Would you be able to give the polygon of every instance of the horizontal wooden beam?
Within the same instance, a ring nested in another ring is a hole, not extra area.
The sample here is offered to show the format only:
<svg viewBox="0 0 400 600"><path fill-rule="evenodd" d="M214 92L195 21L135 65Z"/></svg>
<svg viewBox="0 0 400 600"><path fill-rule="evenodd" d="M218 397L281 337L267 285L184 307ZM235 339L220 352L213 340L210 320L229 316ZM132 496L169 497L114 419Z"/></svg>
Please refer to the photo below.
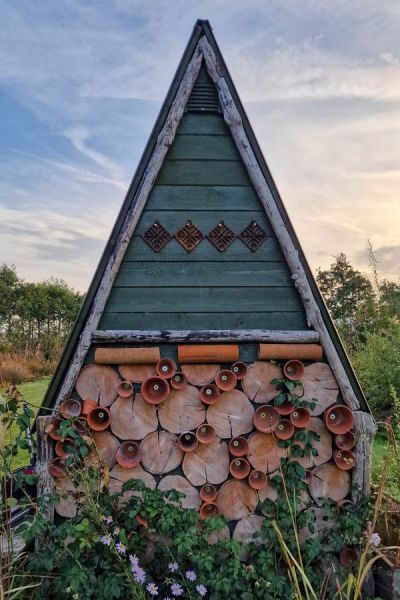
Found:
<svg viewBox="0 0 400 600"><path fill-rule="evenodd" d="M297 343L315 343L319 342L319 334L315 331L286 331L258 329L253 329L249 330L135 330L95 330L92 335L92 341L98 343L139 343L137 342L160 343L197 342L228 342L232 341L243 342Z"/></svg>

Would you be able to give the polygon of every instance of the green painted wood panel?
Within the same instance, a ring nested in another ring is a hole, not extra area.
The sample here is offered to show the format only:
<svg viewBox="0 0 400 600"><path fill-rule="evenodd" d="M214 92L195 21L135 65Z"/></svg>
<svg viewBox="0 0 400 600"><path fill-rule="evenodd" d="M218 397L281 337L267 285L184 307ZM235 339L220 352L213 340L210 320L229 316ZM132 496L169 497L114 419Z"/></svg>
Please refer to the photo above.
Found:
<svg viewBox="0 0 400 600"><path fill-rule="evenodd" d="M146 206L146 210L155 210L159 211L170 210L207 211L234 211L263 210L261 204L252 187L248 186L190 186L156 185L152 191Z"/></svg>
<svg viewBox="0 0 400 600"><path fill-rule="evenodd" d="M229 130L222 116L223 115L209 114L191 114L185 114L182 118L176 134L207 135L207 134L216 135L230 135Z"/></svg>
<svg viewBox="0 0 400 600"><path fill-rule="evenodd" d="M266 218L264 213L260 211L249 211L245 213L241 211L219 212L214 212L210 213L206 211L201 212L197 211L163 211L162 215L157 211L152 211L148 210L143 213L137 228L137 234L141 235L158 220L169 233L173 235L190 220L194 223L205 236L218 224L220 220L224 220L225 224L232 229L234 233L238 234L249 225L250 221L256 221L269 235L273 234L272 229Z"/></svg>
<svg viewBox="0 0 400 600"><path fill-rule="evenodd" d="M286 264L282 262L260 262L254 263L249 267L249 262L227 262L222 265L218 262L188 262L184 263L168 262L140 262L123 262L113 287L179 287L183 286L198 287L214 287L219 288L227 286L244 287L250 286L257 287L293 287L293 281L288 271Z"/></svg>
<svg viewBox="0 0 400 600"><path fill-rule="evenodd" d="M167 155L167 160L178 159L183 160L204 159L209 160L213 159L220 160L240 160L240 156L233 140L231 136L201 135L178 135L175 140Z"/></svg>
<svg viewBox="0 0 400 600"><path fill-rule="evenodd" d="M249 185L250 181L246 170L242 162L238 161L204 160L166 160L162 168L156 181L157 184L170 185L239 185Z"/></svg>

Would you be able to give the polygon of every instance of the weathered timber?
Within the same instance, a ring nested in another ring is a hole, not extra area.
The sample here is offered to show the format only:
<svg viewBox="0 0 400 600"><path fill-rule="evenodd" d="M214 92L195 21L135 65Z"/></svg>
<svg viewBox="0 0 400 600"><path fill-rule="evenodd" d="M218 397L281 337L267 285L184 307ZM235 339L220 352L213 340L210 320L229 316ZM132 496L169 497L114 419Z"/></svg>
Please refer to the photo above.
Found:
<svg viewBox="0 0 400 600"><path fill-rule="evenodd" d="M144 401L143 397L137 392L134 397L126 398L118 397L110 409L111 415L111 430L117 437L123 440L140 440L150 433L154 432L158 426L156 407Z"/></svg>
<svg viewBox="0 0 400 600"><path fill-rule="evenodd" d="M279 468L281 459L286 458L288 452L286 448L281 448L278 444L279 440L272 434L266 433L254 432L248 439L248 447L247 458L253 468L261 471L265 473L271 473L275 471Z"/></svg>
<svg viewBox="0 0 400 600"><path fill-rule="evenodd" d="M354 428L356 437L356 445L354 450L356 463L352 473L352 482L354 486L353 491L354 500L358 499L361 492L368 494L370 490L371 476L371 466L372 446L374 435L376 434L377 428L372 416L368 413L361 411L354 411L355 424Z"/></svg>
<svg viewBox="0 0 400 600"><path fill-rule="evenodd" d="M208 364L207 365L195 364L185 365L187 364L181 364L181 369L187 378L188 383L193 385L202 386L210 383L214 380L217 373L220 369L220 365Z"/></svg>
<svg viewBox="0 0 400 600"><path fill-rule="evenodd" d="M177 445L177 436L165 431L156 432L148 434L141 443L142 461L143 467L152 474L162 474L170 472L179 466L182 463L183 453Z"/></svg>
<svg viewBox="0 0 400 600"><path fill-rule="evenodd" d="M187 479L194 485L199 486L208 483L215 485L223 482L229 477L229 455L228 448L226 443L217 438L210 444L205 445L201 444L193 451L185 454L182 466L183 471Z"/></svg>
<svg viewBox="0 0 400 600"><path fill-rule="evenodd" d="M90 399L95 401L102 407L106 407L111 405L118 395L117 388L120 381L117 372L110 367L99 365L89 364L81 370L76 381L76 390L82 400Z"/></svg>
<svg viewBox="0 0 400 600"><path fill-rule="evenodd" d="M317 467L313 472L311 482L309 485L310 494L316 502L323 499L330 499L337 502L346 498L350 491L351 483L351 478L349 472L341 470L334 463L326 463Z"/></svg>
<svg viewBox="0 0 400 600"><path fill-rule="evenodd" d="M120 444L114 435L107 431L101 431L92 433L95 445L95 449L89 460L92 464L96 464L97 460L106 465L111 469L116 465L116 454Z"/></svg>
<svg viewBox="0 0 400 600"><path fill-rule="evenodd" d="M242 481L233 480L229 480L221 486L216 502L219 509L224 517L229 520L238 520L251 514L256 509L258 497L256 492L246 483Z"/></svg>
<svg viewBox="0 0 400 600"><path fill-rule="evenodd" d="M48 435L46 430L50 427L54 419L50 416L41 416L37 418L36 425L37 447L37 455L35 469L35 473L38 479L37 484L37 497L42 499L54 495L54 481L49 472L49 466L53 456L53 448L54 444L52 439ZM54 522L54 507L52 503L46 503L45 516L48 522ZM38 550L45 545L45 539L41 537L37 537L35 541L35 550Z"/></svg>
<svg viewBox="0 0 400 600"><path fill-rule="evenodd" d="M304 399L308 401L316 398L317 404L314 410L312 411L315 416L321 415L326 409L337 401L339 390L338 384L329 365L325 363L317 362L306 367L302 381L304 392Z"/></svg>
<svg viewBox="0 0 400 600"><path fill-rule="evenodd" d="M267 403L274 399L279 393L276 388L271 382L274 378L282 378L282 371L280 367L268 362L257 361L249 366L248 371L242 382L243 390L249 399L257 403Z"/></svg>
<svg viewBox="0 0 400 600"><path fill-rule="evenodd" d="M235 389L231 391L221 393L216 403L208 407L207 412L207 422L213 426L218 436L224 438L229 438L234 437L248 433L253 429L253 420L254 410L250 402L245 394L239 390Z"/></svg>
<svg viewBox="0 0 400 600"><path fill-rule="evenodd" d="M186 385L182 390L172 390L167 398L159 407L158 416L161 427L172 433L179 434L183 432L195 429L205 421L205 408L200 399L200 393L198 389L191 385Z"/></svg>
<svg viewBox="0 0 400 600"><path fill-rule="evenodd" d="M59 496L59 500L54 507L55 512L60 516L66 518L73 518L76 516L78 508L77 503L76 496L81 493L68 476L65 476L55 481L55 494Z"/></svg>
<svg viewBox="0 0 400 600"><path fill-rule="evenodd" d="M313 448L317 450L318 453L315 457L311 452L309 455L302 457L291 455L290 460L298 463L306 469L310 469L314 466L318 466L329 461L332 457L332 436L325 426L321 418L312 417L308 426L305 430L305 433L314 432L319 435L319 440L314 440L312 443ZM299 446L302 450L304 447L304 442L300 440L294 440L291 447L293 450L293 445Z"/></svg>
<svg viewBox="0 0 400 600"><path fill-rule="evenodd" d="M186 478L179 475L172 475L170 476L166 476L161 479L158 485L158 490L165 491L174 490L185 495L179 501L183 509L199 509L201 504L200 496L198 491Z"/></svg>
<svg viewBox="0 0 400 600"><path fill-rule="evenodd" d="M147 379L151 377L156 376L157 372L156 371L155 365L137 365L134 364L130 365L122 365L118 366L118 370L121 376L125 380L130 381L134 383L143 383Z"/></svg>

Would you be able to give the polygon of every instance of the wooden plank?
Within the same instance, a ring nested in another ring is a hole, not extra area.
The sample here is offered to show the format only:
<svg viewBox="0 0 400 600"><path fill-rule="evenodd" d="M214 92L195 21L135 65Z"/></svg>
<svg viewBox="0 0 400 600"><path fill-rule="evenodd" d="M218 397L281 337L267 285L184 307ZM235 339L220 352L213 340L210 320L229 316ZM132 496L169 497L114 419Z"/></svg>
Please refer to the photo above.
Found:
<svg viewBox="0 0 400 600"><path fill-rule="evenodd" d="M236 287L246 287L250 286L257 287L294 287L294 283L291 277L286 264L279 262L259 262L252 264L248 262L225 262L222 268L217 261L191 262L179 263L166 261L157 263L153 261L139 262L124 261L121 267L113 287L139 287L145 285L149 287L172 287L177 286L206 287L210 286L219 287L231 286L233 282Z"/></svg>
<svg viewBox="0 0 400 600"><path fill-rule="evenodd" d="M195 288L183 287L177 288L161 288L157 290L147 287L138 287L133 290L129 288L112 288L105 310L112 312L124 312L141 313L149 310L150 302L152 311L162 313L178 312L189 309L193 312L199 311L212 313L217 312L235 313L240 312L261 312L277 310L293 312L303 310L297 290L290 288L259 288L255 287L239 288L232 287L218 288L209 287Z"/></svg>
<svg viewBox="0 0 400 600"><path fill-rule="evenodd" d="M217 185L248 186L250 182L247 172L242 161L223 161L215 160L211 161L203 160L165 160L156 181L157 185Z"/></svg>
<svg viewBox="0 0 400 600"><path fill-rule="evenodd" d="M319 334L314 331L283 331L263 330L259 329L257 330L205 330L201 331L187 330L97 330L92 334L92 341L100 343L131 343L135 344L140 342L149 343L170 343L193 342L229 342L233 341L244 342L292 343L307 344L315 343L319 341Z"/></svg>
<svg viewBox="0 0 400 600"><path fill-rule="evenodd" d="M221 135L225 135L229 133L229 129L225 123L222 115L193 113L186 113L181 120L178 130L178 134L195 134L202 135L206 134Z"/></svg>
<svg viewBox="0 0 400 600"><path fill-rule="evenodd" d="M37 497L43 500L54 495L54 484L53 479L49 472L49 466L53 456L53 450L54 444L47 434L46 429L53 419L49 416L39 416L36 421L37 451L37 455L35 469L35 473L38 479L37 484ZM54 521L54 505L50 502L48 502L45 509L45 513L46 519L49 523ZM41 535L35 539L35 550L38 551L46 546L46 537Z"/></svg>
<svg viewBox="0 0 400 600"><path fill-rule="evenodd" d="M198 159L235 160L240 160L238 151L231 135L222 136L220 135L177 135L173 144L167 156L169 160L175 159L189 160Z"/></svg>
<svg viewBox="0 0 400 600"><path fill-rule="evenodd" d="M161 215L159 211L145 210L139 223L136 234L140 235L153 225L155 221L159 221L164 228L172 235L173 235L190 220L196 225L205 236L218 224L220 220L223 220L227 226L231 228L234 233L239 234L242 230L246 228L251 221L256 221L269 235L273 235L272 229L266 219L264 211L247 211L213 212L209 213L206 211L199 212L186 210L180 211L175 210L169 211L163 211Z"/></svg>
<svg viewBox="0 0 400 600"><path fill-rule="evenodd" d="M265 219L265 212L252 187L248 186L192 186L156 185L153 189L146 205L146 210L154 210L159 211L170 210L211 211L237 211L262 210Z"/></svg>

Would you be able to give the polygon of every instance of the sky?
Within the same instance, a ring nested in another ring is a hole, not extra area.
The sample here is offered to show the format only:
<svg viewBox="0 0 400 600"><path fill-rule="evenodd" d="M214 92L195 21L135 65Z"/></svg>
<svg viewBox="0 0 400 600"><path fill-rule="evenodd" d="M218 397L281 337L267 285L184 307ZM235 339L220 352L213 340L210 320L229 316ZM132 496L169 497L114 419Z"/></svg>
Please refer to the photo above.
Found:
<svg viewBox="0 0 400 600"><path fill-rule="evenodd" d="M15 264L20 275L29 281L61 277L77 290L86 291L170 83L197 18L209 19L231 74L311 266L325 268L343 251L358 269L368 271L367 242L371 240L382 276L399 282L400 272L400 5L398 0L212 0L57 0L0 0L0 263Z"/></svg>

